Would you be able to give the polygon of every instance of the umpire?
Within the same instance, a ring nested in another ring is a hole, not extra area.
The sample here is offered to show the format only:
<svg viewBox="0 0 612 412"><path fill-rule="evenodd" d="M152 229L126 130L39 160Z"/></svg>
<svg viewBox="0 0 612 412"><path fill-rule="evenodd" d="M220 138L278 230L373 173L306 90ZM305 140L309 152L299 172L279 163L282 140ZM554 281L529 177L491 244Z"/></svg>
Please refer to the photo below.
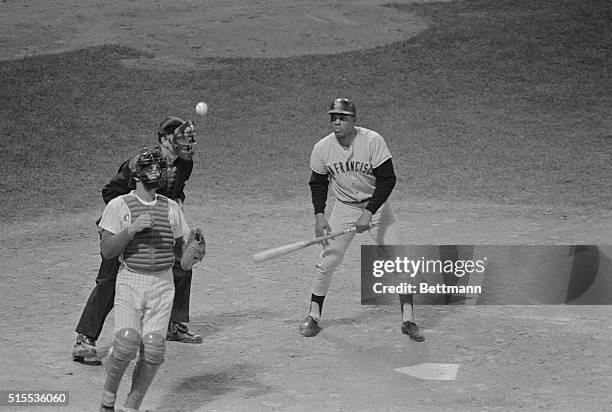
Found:
<svg viewBox="0 0 612 412"><path fill-rule="evenodd" d="M106 318L114 305L116 277L121 264L118 257L108 259L102 257L95 286L91 293L75 330L78 334L72 353L73 360L77 362L99 364L95 344L102 330ZM195 146L195 128L192 121L185 121L177 117L167 117L161 123L158 130L159 146L168 164L166 186L159 188L157 192L175 201L182 207L185 198L184 187L192 172ZM171 315L166 338L168 340L189 343L202 343L202 336L192 333L185 324L189 319L189 307L192 271L182 269L178 261L173 267L175 293ZM126 194L135 189L133 173L138 155L122 163L117 174L102 188L102 197L106 204L118 196Z"/></svg>

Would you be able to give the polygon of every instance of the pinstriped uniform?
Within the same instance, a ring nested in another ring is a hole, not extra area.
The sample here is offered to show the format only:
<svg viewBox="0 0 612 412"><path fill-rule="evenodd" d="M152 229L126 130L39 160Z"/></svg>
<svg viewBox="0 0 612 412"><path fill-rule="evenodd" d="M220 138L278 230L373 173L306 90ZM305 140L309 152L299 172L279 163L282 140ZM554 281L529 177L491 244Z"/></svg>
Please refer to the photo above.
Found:
<svg viewBox="0 0 612 412"><path fill-rule="evenodd" d="M174 295L174 288L173 275L171 269L162 272L142 274L131 271L124 266L119 269L116 285L115 306L115 332L125 328L132 328L141 332L141 337L151 332L157 332L164 337L168 327Z"/></svg>
<svg viewBox="0 0 612 412"><path fill-rule="evenodd" d="M119 258L122 264L117 276L115 299L115 331L127 328L133 328L143 335L154 331L165 336L170 318L174 295L174 283L172 269L174 261L174 239L181 237L186 238L190 231L182 211L176 202L158 194L153 202L142 201L133 190L131 193L118 197L110 201L105 209L99 224L100 228L115 234L119 233L141 214L147 212L153 216L155 225L151 231L137 233Z"/></svg>

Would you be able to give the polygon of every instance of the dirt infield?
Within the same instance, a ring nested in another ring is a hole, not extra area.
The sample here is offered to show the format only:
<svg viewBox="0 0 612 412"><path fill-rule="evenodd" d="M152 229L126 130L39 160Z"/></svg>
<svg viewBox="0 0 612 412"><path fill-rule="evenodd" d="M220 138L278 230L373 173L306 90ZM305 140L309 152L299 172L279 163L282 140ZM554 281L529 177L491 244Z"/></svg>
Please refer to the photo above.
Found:
<svg viewBox="0 0 612 412"><path fill-rule="evenodd" d="M194 269L190 327L205 336L202 346L168 342L167 356L143 403L143 410L169 411L370 410L397 411L610 410L611 306L417 306L416 317L427 340L416 344L400 333L399 310L394 306L360 306L359 249L356 242L351 246L327 298L321 332L315 339L302 338L297 329L308 306L310 277L318 251L317 246L255 266L250 256L266 248L312 237L311 204L307 194L275 202L273 211L264 197L245 197L242 203L225 204L220 188L214 198L201 193L199 175L189 183L185 213L192 225L205 227L209 255ZM209 57L244 57L265 58L346 52L407 40L429 24L408 12L397 13L392 5L427 2L362 0L348 2L306 1L182 0L164 4L134 0L109 7L102 1L21 2L9 0L2 2L0 61L120 43L148 54L122 63L129 67L189 68ZM105 369L72 363L70 353L75 337L74 329L95 279L99 262L99 245L94 223L100 212L99 204L81 212L58 215L51 210L45 216L6 223L0 236L1 363L0 390L69 390L69 408L39 408L43 410L93 411L98 409ZM501 206L494 203L414 200L400 187L391 200L410 244L608 244L612 238L612 211L598 208L573 208L556 205ZM420 363L446 363L459 365L455 380L422 380L395 370ZM112 342L112 313L97 344L104 356ZM121 406L129 386L132 366L126 373L118 398ZM0 406L10 411L34 409Z"/></svg>
<svg viewBox="0 0 612 412"><path fill-rule="evenodd" d="M359 306L359 249L355 244L349 249L345 266L337 273L327 304L323 331L314 339L301 338L297 329L307 307L307 293L316 247L256 266L249 257L263 248L277 245L282 240L310 238L312 223L301 214L299 201L282 203L273 217L265 217L258 205L243 208L212 204L204 208L188 205L186 214L206 222L210 256L194 272L191 326L205 335L203 346L169 343L167 359L142 406L157 411L311 410L318 406L326 410L504 410L522 407L528 410L605 410L608 404L604 395L610 385L608 348L612 333L609 306L426 306L417 308L417 315L427 339L423 344L412 343L400 334L397 307ZM2 284L3 367L2 388L70 390L70 410L95 410L104 373L102 367L89 367L71 362L69 355L79 311L89 293L98 266L97 239L89 213L11 226L0 239ZM611 235L605 228L610 215L568 218L574 211L558 210L543 217L536 210L504 208L491 205L450 205L397 202L396 209L414 243L555 243L561 240L601 242ZM401 374L394 369L427 362L459 364L456 381L425 381ZM112 319L110 315L98 344L104 353L112 342ZM128 383L124 384L118 399L124 398Z"/></svg>

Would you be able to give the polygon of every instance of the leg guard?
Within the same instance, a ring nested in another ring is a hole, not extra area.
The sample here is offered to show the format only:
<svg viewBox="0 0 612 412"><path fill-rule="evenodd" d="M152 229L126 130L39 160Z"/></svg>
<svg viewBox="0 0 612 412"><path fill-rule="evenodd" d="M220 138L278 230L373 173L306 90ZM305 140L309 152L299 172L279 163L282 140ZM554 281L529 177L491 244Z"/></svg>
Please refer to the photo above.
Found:
<svg viewBox="0 0 612 412"><path fill-rule="evenodd" d="M113 406L118 388L124 373L131 360L135 358L141 343L141 336L135 329L129 328L124 328L117 332L112 348L107 358L106 377L102 401L102 405L107 406Z"/></svg>
<svg viewBox="0 0 612 412"><path fill-rule="evenodd" d="M141 349L140 358L137 363L132 376L132 386L125 403L125 408L139 409L148 389L158 370L160 365L163 363L165 354L165 337L155 332L147 334L143 337L143 344Z"/></svg>

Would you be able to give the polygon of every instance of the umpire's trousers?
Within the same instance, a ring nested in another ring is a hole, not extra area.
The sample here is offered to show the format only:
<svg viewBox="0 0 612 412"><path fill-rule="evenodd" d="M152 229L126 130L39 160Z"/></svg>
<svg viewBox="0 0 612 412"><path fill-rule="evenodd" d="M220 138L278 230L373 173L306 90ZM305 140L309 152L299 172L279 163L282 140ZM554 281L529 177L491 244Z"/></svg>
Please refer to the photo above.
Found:
<svg viewBox="0 0 612 412"><path fill-rule="evenodd" d="M76 329L77 333L83 334L95 340L99 338L106 318L114 305L116 280L120 265L119 257L108 259L102 257L102 259L96 280L96 285L92 291L84 308ZM192 276L192 271L183 270L177 261L172 269L173 273L175 292L170 320L172 322L189 322L189 312L190 292Z"/></svg>

